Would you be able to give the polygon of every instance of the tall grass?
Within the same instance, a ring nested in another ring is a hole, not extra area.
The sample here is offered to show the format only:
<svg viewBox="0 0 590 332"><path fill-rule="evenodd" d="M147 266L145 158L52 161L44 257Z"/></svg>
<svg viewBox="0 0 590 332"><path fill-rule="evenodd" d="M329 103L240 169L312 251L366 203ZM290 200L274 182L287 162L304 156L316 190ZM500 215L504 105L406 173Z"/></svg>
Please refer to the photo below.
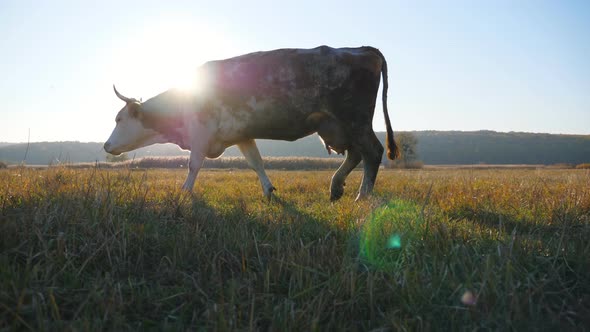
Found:
<svg viewBox="0 0 590 332"><path fill-rule="evenodd" d="M264 200L255 174L250 171L202 171L192 195L179 191L186 172L175 170L120 170L53 168L41 170L19 169L0 170L0 329L31 330L178 330L182 329L249 330L476 330L584 330L590 326L590 187L590 173L586 170L387 170L380 173L374 197L355 204L355 190L360 181L360 171L352 172L343 200L331 205L328 193L331 171L272 171L268 172L279 192L270 204Z"/></svg>

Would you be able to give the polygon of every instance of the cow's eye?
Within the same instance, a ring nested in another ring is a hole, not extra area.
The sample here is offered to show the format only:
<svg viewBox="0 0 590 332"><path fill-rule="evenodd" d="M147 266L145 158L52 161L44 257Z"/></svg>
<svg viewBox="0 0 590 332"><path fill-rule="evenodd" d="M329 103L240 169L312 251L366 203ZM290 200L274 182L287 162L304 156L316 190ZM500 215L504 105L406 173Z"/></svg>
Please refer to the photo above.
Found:
<svg viewBox="0 0 590 332"><path fill-rule="evenodd" d="M116 123L118 123L122 120L120 118L116 118L115 122L116 120Z"/></svg>

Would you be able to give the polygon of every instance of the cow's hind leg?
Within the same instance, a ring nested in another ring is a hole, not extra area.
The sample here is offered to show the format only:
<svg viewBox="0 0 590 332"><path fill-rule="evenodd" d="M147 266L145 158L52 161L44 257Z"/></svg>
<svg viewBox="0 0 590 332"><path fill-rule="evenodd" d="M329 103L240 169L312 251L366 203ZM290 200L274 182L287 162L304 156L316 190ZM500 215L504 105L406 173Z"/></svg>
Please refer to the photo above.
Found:
<svg viewBox="0 0 590 332"><path fill-rule="evenodd" d="M357 198L357 200L362 199L372 192L382 157L384 149L380 142L373 131L371 129L361 136L359 142L364 168L364 172Z"/></svg>
<svg viewBox="0 0 590 332"><path fill-rule="evenodd" d="M254 140L247 140L237 144L239 149L245 157L250 167L255 171L258 176L263 190L264 196L270 199L273 191L276 190L270 181L264 169L263 165L263 161L260 154L256 144Z"/></svg>
<svg viewBox="0 0 590 332"><path fill-rule="evenodd" d="M352 147L346 151L346 159L341 165L333 176L331 181L330 196L330 200L333 201L338 200L343 195L344 191L345 179L350 173L360 162L362 158L361 154L358 150Z"/></svg>

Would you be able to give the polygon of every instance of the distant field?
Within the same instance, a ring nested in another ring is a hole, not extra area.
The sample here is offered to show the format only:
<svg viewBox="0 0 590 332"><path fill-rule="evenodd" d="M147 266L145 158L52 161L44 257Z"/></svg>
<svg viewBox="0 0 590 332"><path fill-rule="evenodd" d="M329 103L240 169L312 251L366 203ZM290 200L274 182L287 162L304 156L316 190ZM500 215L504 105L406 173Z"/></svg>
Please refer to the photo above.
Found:
<svg viewBox="0 0 590 332"><path fill-rule="evenodd" d="M109 169L126 168L151 169L156 168L177 169L186 168L188 161L188 156L180 156L166 157L160 156L158 157L144 157L116 162L102 162L62 163L52 166L59 166L71 168L94 168ZM533 164L475 164L425 165L420 161L414 161L406 163L392 163L387 162L382 167L389 168L423 168L431 170L474 169L568 169L576 168L583 169L590 169L590 164L555 164L551 165ZM288 170L335 170L342 164L344 157L340 156L335 158L291 157L264 157L265 169ZM206 159L203 165L204 169L251 169L244 157L228 157L224 156L216 159ZM9 168L27 167L40 169L50 167L49 165L19 164L8 165ZM362 169L362 162L356 167Z"/></svg>
<svg viewBox="0 0 590 332"><path fill-rule="evenodd" d="M264 201L255 172L243 170L202 171L192 195L179 191L186 175L184 170L72 169L58 167L43 169L12 168L0 170L0 330L186 330L369 330L376 329L411 330L588 330L590 320L590 170L547 169L467 169L381 170L373 198L355 204L354 200L361 173L355 170L347 181L345 197L331 205L328 190L332 171L269 171L269 175L278 190L273 202Z"/></svg>

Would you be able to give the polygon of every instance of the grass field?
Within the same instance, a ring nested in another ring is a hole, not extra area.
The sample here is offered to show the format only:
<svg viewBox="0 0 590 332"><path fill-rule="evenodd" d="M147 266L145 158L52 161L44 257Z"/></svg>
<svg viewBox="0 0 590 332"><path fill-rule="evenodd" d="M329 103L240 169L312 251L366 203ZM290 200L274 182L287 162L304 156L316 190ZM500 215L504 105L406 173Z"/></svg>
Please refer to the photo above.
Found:
<svg viewBox="0 0 590 332"><path fill-rule="evenodd" d="M272 171L268 173L279 192L272 202L265 201L253 171L203 171L191 196L178 190L187 174L179 170L77 170L57 167L41 170L15 168L0 170L0 330L289 330L306 331L349 330L586 330L590 329L590 170L383 170L378 177L375 196L359 203L353 202L361 175L358 170L351 173L344 198L332 205L329 200L330 171Z"/></svg>

